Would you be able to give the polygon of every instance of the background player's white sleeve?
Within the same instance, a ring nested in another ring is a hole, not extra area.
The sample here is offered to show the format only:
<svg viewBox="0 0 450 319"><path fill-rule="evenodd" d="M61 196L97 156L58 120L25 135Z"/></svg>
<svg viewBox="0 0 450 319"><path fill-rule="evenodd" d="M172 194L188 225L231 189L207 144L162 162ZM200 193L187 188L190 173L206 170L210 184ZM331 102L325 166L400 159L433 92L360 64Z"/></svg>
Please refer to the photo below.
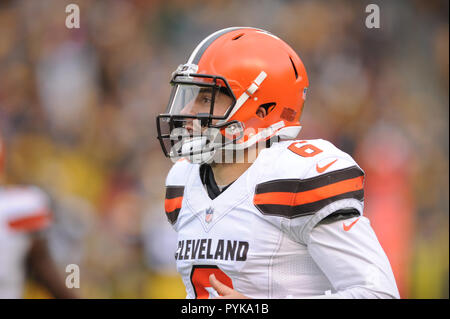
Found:
<svg viewBox="0 0 450 319"><path fill-rule="evenodd" d="M317 296L312 296L309 298L355 298L359 299L366 298L400 298L393 273L389 262L367 218L363 217L354 217L329 223L320 223L311 231L307 247L311 256L333 285L335 292L327 295ZM348 230L343 230L345 224Z"/></svg>
<svg viewBox="0 0 450 319"><path fill-rule="evenodd" d="M7 225L10 231L26 233L30 233L42 230L46 228L51 224L52 216L50 209L50 199L47 194L37 187L33 186L29 186L27 187L19 187L9 188L0 194L0 212L5 225Z"/></svg>

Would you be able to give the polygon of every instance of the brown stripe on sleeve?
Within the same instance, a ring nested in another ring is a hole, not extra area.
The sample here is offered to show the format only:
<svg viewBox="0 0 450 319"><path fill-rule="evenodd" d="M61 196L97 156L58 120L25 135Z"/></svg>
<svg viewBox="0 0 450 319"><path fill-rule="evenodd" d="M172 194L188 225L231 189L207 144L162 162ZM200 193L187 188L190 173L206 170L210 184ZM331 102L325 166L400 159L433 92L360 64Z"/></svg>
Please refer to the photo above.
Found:
<svg viewBox="0 0 450 319"><path fill-rule="evenodd" d="M184 191L184 186L166 186L166 192L165 207L166 215L170 223L173 224L175 223L177 219L182 206L183 195Z"/></svg>
<svg viewBox="0 0 450 319"><path fill-rule="evenodd" d="M178 197L183 196L184 190L184 186L167 186L166 189L166 199L172 199Z"/></svg>
<svg viewBox="0 0 450 319"><path fill-rule="evenodd" d="M363 182L364 184L364 173L357 166L327 173L313 178L302 180L295 179L270 181L262 184L257 185L254 198L254 204L263 214L281 216L288 218L292 218L312 214L316 212L336 200L352 198L362 201L364 197Z"/></svg>

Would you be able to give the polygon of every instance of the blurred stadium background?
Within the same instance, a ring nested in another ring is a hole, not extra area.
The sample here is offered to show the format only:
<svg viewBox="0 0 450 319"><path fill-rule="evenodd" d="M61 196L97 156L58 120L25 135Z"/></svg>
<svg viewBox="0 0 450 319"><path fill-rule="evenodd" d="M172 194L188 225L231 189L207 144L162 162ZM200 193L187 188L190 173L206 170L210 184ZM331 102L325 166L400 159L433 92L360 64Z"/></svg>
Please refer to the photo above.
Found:
<svg viewBox="0 0 450 319"><path fill-rule="evenodd" d="M230 26L251 26L263 28L281 37L299 53L309 73L310 89L303 115L301 138L326 138L353 156L366 172L366 213L391 261L402 298L448 298L449 268L449 169L448 122L449 48L448 1L285 1L108 0L72 0L2 1L0 5L0 128L7 146L6 179L9 184L34 184L45 190L52 198L54 222L48 233L51 251L62 272L70 262L81 266L80 296L86 298L185 298L184 287L176 272L173 255L176 235L166 220L163 207L164 179L172 163L163 156L156 138L155 116L164 109L168 100L170 73L185 61L198 42L213 31ZM70 3L79 4L81 11L81 29L65 28L65 6ZM367 29L365 7L370 3L379 4L381 16L381 29ZM30 278L26 285L25 298L52 297Z"/></svg>

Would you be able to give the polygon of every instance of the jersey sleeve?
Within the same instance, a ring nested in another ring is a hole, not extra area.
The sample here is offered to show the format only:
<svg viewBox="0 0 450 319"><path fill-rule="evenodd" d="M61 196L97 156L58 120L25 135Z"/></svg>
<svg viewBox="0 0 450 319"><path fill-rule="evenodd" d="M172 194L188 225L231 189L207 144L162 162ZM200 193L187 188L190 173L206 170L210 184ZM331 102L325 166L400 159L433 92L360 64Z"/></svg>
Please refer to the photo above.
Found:
<svg viewBox="0 0 450 319"><path fill-rule="evenodd" d="M340 220L329 223L320 223L312 230L308 242L308 251L313 259L329 280L335 290L327 296L311 296L311 298L342 298L349 299L400 298L393 273L389 262L370 224L369 220L365 217L353 217L344 221Z"/></svg>
<svg viewBox="0 0 450 319"><path fill-rule="evenodd" d="M283 154L279 157L277 171L277 175L282 178L272 178L266 182L260 183L256 186L254 200L254 204L263 214L283 217L281 222L283 230L299 243L306 244L313 228L322 220L333 214L339 214L353 216L363 215L364 199L364 172L349 155L339 150L330 143L323 140L308 141L293 142L286 147Z"/></svg>
<svg viewBox="0 0 450 319"><path fill-rule="evenodd" d="M299 216L304 215L303 220L299 219L297 224L295 219L292 220L292 229L300 238L301 242L307 244L309 240L310 233L317 224L332 215L362 216L364 207L364 172L354 161L347 158L333 158L321 160L320 163L330 163L335 160L335 167L323 173L317 173L317 167L322 167L316 163L309 173L310 177L303 179L304 190L297 193L296 198L301 204L295 209Z"/></svg>
<svg viewBox="0 0 450 319"><path fill-rule="evenodd" d="M170 224L173 226L175 225L182 206L185 185L190 170L192 166L192 164L186 160L182 159L174 164L170 170L167 176L165 186L166 191L165 194L165 200L164 204L166 216Z"/></svg>
<svg viewBox="0 0 450 319"><path fill-rule="evenodd" d="M7 206L5 210L7 213L6 219L7 219L8 228L13 231L26 232L34 232L42 230L50 226L52 220L52 216L50 208L50 200L47 194L38 188L36 187L27 187L25 188L18 188L13 190L9 190L8 193L9 200L7 202Z"/></svg>

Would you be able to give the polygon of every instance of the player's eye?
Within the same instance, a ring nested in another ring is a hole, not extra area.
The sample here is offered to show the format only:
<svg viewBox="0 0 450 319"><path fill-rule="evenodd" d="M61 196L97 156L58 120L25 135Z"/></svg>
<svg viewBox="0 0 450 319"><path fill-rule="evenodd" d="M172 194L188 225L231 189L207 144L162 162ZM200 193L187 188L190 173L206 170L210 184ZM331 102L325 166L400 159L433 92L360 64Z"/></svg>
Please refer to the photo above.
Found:
<svg viewBox="0 0 450 319"><path fill-rule="evenodd" d="M201 96L200 101L205 104L210 104L212 99L211 98L211 97L205 94Z"/></svg>

